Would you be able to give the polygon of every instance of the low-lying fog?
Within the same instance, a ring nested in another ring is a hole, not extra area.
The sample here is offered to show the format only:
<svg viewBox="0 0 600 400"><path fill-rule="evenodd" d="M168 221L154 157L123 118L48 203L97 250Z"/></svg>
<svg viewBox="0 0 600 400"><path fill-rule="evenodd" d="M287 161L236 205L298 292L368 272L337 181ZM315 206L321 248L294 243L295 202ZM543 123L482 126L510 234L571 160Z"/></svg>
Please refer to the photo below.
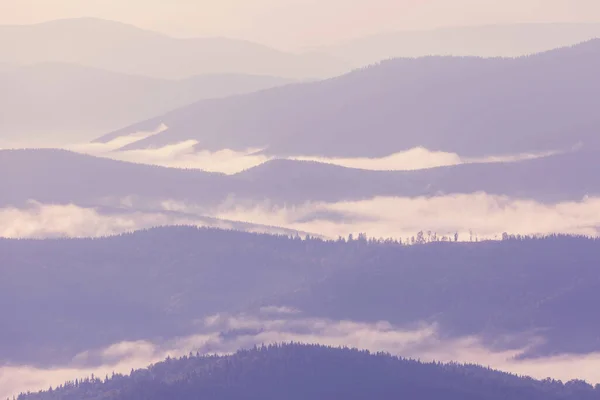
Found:
<svg viewBox="0 0 600 400"><path fill-rule="evenodd" d="M244 151L235 151L228 149L212 152L198 149L199 143L194 139L154 149L132 150L121 150L125 146L165 130L166 126L162 125L152 132L140 132L117 138L107 143L43 144L36 146L50 148L57 147L89 155L130 162L176 168L195 169L232 174L260 165L275 158L261 153L261 149L248 149ZM394 170L401 171L413 170L470 163L510 162L547 156L558 153L558 151L535 154L516 154L474 158L464 157L454 153L431 151L425 148L419 147L396 153L380 158L329 158L314 156L295 156L286 158L307 161L313 161L360 169L388 171ZM32 147L30 144L14 142L0 143L0 149Z"/></svg>
<svg viewBox="0 0 600 400"><path fill-rule="evenodd" d="M85 208L74 205L55 205L32 203L26 208L0 208L0 236L12 238L93 237L112 235L156 226L179 225L213 226L228 229L233 228L259 232L282 233L303 232L334 239L351 234L366 233L369 237L401 239L405 241L420 231L436 233L438 238L453 236L458 231L460 240L499 239L504 232L524 235L562 233L597 236L600 225L600 198L590 197L577 202L545 204L530 200L522 200L482 193L410 198L382 197L361 201L330 203L309 203L294 207L277 207L267 204L244 204L232 201L211 209L169 200L158 204L145 204L143 199L133 203L128 198L114 204L114 208ZM288 229L283 231L274 227Z"/></svg>

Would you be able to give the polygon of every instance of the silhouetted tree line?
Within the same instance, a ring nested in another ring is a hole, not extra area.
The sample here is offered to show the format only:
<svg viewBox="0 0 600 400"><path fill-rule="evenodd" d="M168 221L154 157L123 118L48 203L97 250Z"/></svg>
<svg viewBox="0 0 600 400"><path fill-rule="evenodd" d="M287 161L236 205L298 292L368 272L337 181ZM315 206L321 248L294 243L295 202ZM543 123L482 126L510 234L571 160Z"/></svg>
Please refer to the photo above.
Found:
<svg viewBox="0 0 600 400"><path fill-rule="evenodd" d="M394 400L399 398L477 400L509 399L514 400L575 400L600 399L600 386L593 387L582 381L563 382L549 379L541 381L504 373L473 365L426 363L394 357L386 353L373 353L353 349L293 344L261 346L226 357L191 355L178 359L170 359L141 370L133 371L128 377L117 373L103 379L95 377L72 381L44 392L20 394L17 400L134 400L201 399L212 400L247 399L280 400L331 399L365 399Z"/></svg>

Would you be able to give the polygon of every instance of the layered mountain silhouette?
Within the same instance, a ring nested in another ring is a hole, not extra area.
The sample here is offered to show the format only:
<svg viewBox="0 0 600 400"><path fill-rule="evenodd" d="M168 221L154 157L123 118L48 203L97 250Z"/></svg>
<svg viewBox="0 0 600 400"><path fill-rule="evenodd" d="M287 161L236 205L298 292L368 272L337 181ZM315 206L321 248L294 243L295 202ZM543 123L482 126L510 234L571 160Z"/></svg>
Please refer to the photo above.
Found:
<svg viewBox="0 0 600 400"><path fill-rule="evenodd" d="M497 400L510 398L516 400L589 400L600 398L599 388L577 380L564 383L550 379L539 381L473 365L426 363L396 357L386 353L372 353L355 349L295 344L285 344L256 347L227 356L204 356L191 354L180 359L170 359L141 370L133 371L128 377L118 373L104 379L96 377L67 382L56 390L20 395L19 400L91 399L123 400L135 398L154 400L173 398L188 400L200 398L208 400L223 400L227 399L300 400L308 399L331 400L343 399L354 400L373 398L388 400L403 398L465 400Z"/></svg>
<svg viewBox="0 0 600 400"><path fill-rule="evenodd" d="M444 28L432 30L392 32L355 39L331 46L319 48L323 52L333 55L358 67L394 57L419 57L437 55L496 57L515 57L532 54L572 45L600 37L600 23L544 23L524 24L497 25Z"/></svg>
<svg viewBox="0 0 600 400"><path fill-rule="evenodd" d="M300 310L312 317L369 322L388 321L399 326L409 326L419 321L440 323L442 336L465 336L477 332L489 346L524 346L533 337L538 336L544 338L536 344L529 342L524 357L566 353L587 353L600 344L587 316L593 306L595 293L600 287L593 261L600 250L599 241L582 238L555 236L541 239L511 238L498 242L466 243L462 245L451 243L434 243L394 249L392 245L385 250L374 251L370 260L363 259L357 268L338 270L319 282L308 284L302 289L282 296L265 300L262 304L285 306ZM354 240L354 248L369 248L365 240ZM503 343L501 332L508 335Z"/></svg>
<svg viewBox="0 0 600 400"><path fill-rule="evenodd" d="M196 205L215 206L231 198L243 201L262 202L267 200L274 205L290 205L311 202L333 202L368 199L379 196L416 197L474 193L479 192L549 203L565 201L580 201L586 196L600 195L600 180L596 174L600 161L598 151L583 150L517 162L469 164L412 171L369 171L313 162L289 160L274 160L234 175L160 167L105 159L59 150L1 150L0 155L0 170L11 170L10 174L0 174L0 186L5 189L0 194L0 205L24 205L29 200L50 203L66 204L71 203L88 206L103 205L102 199L116 201L128 197L138 198L141 202L154 202L168 199L189 202Z"/></svg>
<svg viewBox="0 0 600 400"><path fill-rule="evenodd" d="M62 63L44 63L9 70L3 73L0 68L0 140L11 140L18 143L45 143L69 139L77 143L87 142L103 132L186 105L202 99L222 97L251 92L289 83L287 79L266 76L240 75L203 75L180 80L159 79L116 73L94 68Z"/></svg>
<svg viewBox="0 0 600 400"><path fill-rule="evenodd" d="M228 325L204 325L205 318L216 315L248 318L255 330L248 339L266 330L272 334L255 338L258 342L287 333L327 339L327 330L321 331L315 319L334 324L340 320L369 323L387 320L396 331L410 331L427 324L437 324L439 340L477 336L492 350L526 350L525 357L586 353L600 350L596 332L600 327L598 320L591 317L600 296L597 262L600 252L598 240L560 236L541 239L509 239L497 242L462 243L434 242L410 246L391 241L344 240L327 241L188 227L169 227L98 239L0 240L0 304L5 326L0 332L0 357L8 363L46 366L65 363L81 352L101 349L120 342L144 340L162 343L182 336L225 332ZM299 313L270 316L260 312L265 306L290 307ZM286 320L290 324L268 325L270 318Z"/></svg>
<svg viewBox="0 0 600 400"><path fill-rule="evenodd" d="M0 394L70 371L143 366L173 352L190 356L167 360L127 375L81 378L44 392L22 394L18 400L133 399L437 399L600 399L600 389L579 381L532 380L471 365L425 363L362 351L293 344L243 348L288 340L398 348L412 355L460 360L475 356L513 368L579 366L600 351L600 320L594 317L600 297L600 239L557 234L522 236L510 232L600 232L595 214L600 196L600 78L600 24L527 24L457 28L378 35L298 53L227 38L176 38L117 22L82 17L24 26L0 26L0 237L0 302ZM253 167L230 175L185 167L200 164L223 170L223 160ZM422 155L419 165L455 165L414 170L373 170L347 167L407 166Z"/></svg>
<svg viewBox="0 0 600 400"><path fill-rule="evenodd" d="M577 145L598 146L600 120L594 102L600 87L596 72L600 66L600 40L594 40L575 46L515 59L459 57L432 57L391 60L326 81L292 85L247 95L201 102L126 128L100 138L101 143L135 131L154 129L163 122L168 127L166 131L129 145L128 149L158 147L190 139L198 140L203 148L208 150L262 148L266 153L278 155L314 155L348 157L379 157L421 146L428 149L457 153L462 156L482 156L565 150Z"/></svg>
<svg viewBox="0 0 600 400"><path fill-rule="evenodd" d="M0 61L16 64L34 64L46 62L74 63L121 73L151 76L157 78L181 79L201 74L253 74L299 78L310 78L335 75L347 69L336 60L322 54L291 54L246 41L221 38L178 39L117 22L90 18L80 18L54 21L33 25L0 27Z"/></svg>
<svg viewBox="0 0 600 400"><path fill-rule="evenodd" d="M120 197L126 193L146 199L167 198L192 199L196 196L202 202L213 199L214 195L206 188L219 187L223 181L221 174L209 173L198 171L173 169L116 161L88 156L61 150L44 150L0 150L0 170L13 170L12 174L1 174L0 178L7 184L7 190L1 192L4 197L3 204L19 204L28 199L52 203L97 204L98 200L103 198Z"/></svg>

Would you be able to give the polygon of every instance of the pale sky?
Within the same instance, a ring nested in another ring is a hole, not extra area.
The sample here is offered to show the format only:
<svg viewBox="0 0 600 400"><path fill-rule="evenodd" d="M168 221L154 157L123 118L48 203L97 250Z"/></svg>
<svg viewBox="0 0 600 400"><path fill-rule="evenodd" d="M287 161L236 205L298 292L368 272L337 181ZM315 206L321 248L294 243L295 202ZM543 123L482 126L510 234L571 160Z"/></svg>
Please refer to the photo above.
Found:
<svg viewBox="0 0 600 400"><path fill-rule="evenodd" d="M62 18L83 17L96 17L121 21L176 36L223 36L246 39L286 49L329 44L351 38L389 31L423 29L447 26L455 26L528 22L600 22L600 0L0 0L0 24L27 24Z"/></svg>

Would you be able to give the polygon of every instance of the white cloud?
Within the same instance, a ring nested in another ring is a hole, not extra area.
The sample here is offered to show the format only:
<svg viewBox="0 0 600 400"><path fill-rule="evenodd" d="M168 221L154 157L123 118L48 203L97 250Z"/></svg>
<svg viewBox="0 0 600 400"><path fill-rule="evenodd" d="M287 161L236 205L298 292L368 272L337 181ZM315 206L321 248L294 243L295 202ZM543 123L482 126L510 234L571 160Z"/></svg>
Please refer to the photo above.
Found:
<svg viewBox="0 0 600 400"><path fill-rule="evenodd" d="M577 202L567 202L555 204L543 204L530 200L517 200L502 196L495 196L482 193L471 194L412 198L380 197L369 200L334 203L317 203L294 207L275 208L270 206L228 206L216 211L214 215L220 218L280 226L301 231L315 232L331 238L364 232L370 237L399 238L406 238L422 230L435 232L439 235L450 235L458 232L463 240L468 240L470 230L481 239L493 239L505 232L513 234L540 234L565 233L595 236L600 226L600 198L587 198ZM338 221L327 220L323 217L305 222L302 218L316 211L334 211L348 216Z"/></svg>
<svg viewBox="0 0 600 400"><path fill-rule="evenodd" d="M366 233L370 237L407 239L422 230L435 232L440 237L453 235L457 231L461 240L469 240L471 230L474 240L500 238L503 232L526 235L561 233L597 236L600 225L600 198L592 197L576 202L544 204L529 200L521 200L481 193L471 194L412 198L380 197L368 200L333 203L309 203L293 207L278 207L267 204L247 204L230 199L214 209L173 201L165 201L160 204L144 207L145 211L138 211L128 198L116 203L120 208L119 213L104 213L93 208L84 208L73 205L48 205L33 203L27 208L0 208L0 236L14 238L95 237L111 235L159 226L182 225L209 226L227 229L243 229L247 231L276 233L307 232L333 239L350 234ZM327 214L334 213L342 217L328 219ZM253 224L241 227L240 223Z"/></svg>
<svg viewBox="0 0 600 400"><path fill-rule="evenodd" d="M262 155L254 155L259 149L250 149L239 152L227 149L212 152L204 150L197 151L198 140L188 140L156 148L128 150L119 150L123 147L157 133L164 132L167 128L164 124L152 132L140 132L116 138L106 143L96 143L76 144L64 147L68 150L90 155L135 163L154 165L166 167L186 169L198 169L213 172L219 172L233 174L258 165L270 160L272 158Z"/></svg>
<svg viewBox="0 0 600 400"><path fill-rule="evenodd" d="M175 219L159 213L130 212L116 215L104 215L92 208L84 208L73 205L44 205L32 202L30 207L23 209L12 208L0 208L0 237L13 238L41 238L64 237L102 237L157 226L177 224L194 224L195 221L187 219Z"/></svg>
<svg viewBox="0 0 600 400"><path fill-rule="evenodd" d="M183 169L193 169L230 174L235 174L279 157L268 156L260 153L261 148L252 148L241 151L226 149L216 151L198 150L198 140L187 140L157 148L129 150L119 150L123 147L169 129L166 125L162 124L152 131L136 132L118 137L106 143L85 143L65 145L61 148L80 153L122 161ZM560 152L512 154L473 158L463 157L455 153L428 150L422 147L415 148L378 158L336 158L305 155L288 157L295 160L312 161L359 169L382 171L405 171L463 164L509 162L513 162L549 156ZM15 143L0 144L0 148L17 148L30 146L20 146Z"/></svg>
<svg viewBox="0 0 600 400"><path fill-rule="evenodd" d="M472 158L462 157L455 153L436 151L431 151L422 147L417 147L406 151L397 153L386 157L376 158L346 158L300 157L293 157L294 159L319 162L333 164L350 168L384 171L405 171L463 164L485 163L514 162L524 160L538 158L555 154L558 152L549 152L537 154L529 153L499 156Z"/></svg>
<svg viewBox="0 0 600 400"><path fill-rule="evenodd" d="M119 151L107 154L96 154L118 160L176 168L189 169L198 169L211 172L220 172L228 174L234 174L261 164L271 159L266 156L253 154L261 149L251 149L241 152L225 149L214 152L206 151L195 151L194 149L198 141L190 140L154 149L145 149L137 150Z"/></svg>
<svg viewBox="0 0 600 400"><path fill-rule="evenodd" d="M114 141L102 145L94 144L90 146L74 146L69 149L89 154L123 161L177 168L198 169L213 172L221 172L227 174L233 174L260 165L277 157L262 155L259 148L242 151L236 151L225 149L213 152L202 150L196 150L199 141L189 140L157 148L121 151L117 151L124 143L128 144L126 138L119 138ZM557 152L550 152L539 154L523 154L476 158L463 158L454 153L430 151L421 147L416 148L379 158L334 158L307 156L293 156L288 159L307 161L313 161L351 168L385 171L405 171L472 163L511 162L548 156Z"/></svg>
<svg viewBox="0 0 600 400"><path fill-rule="evenodd" d="M126 204L132 204L131 199L127 198L118 202L119 212L103 212L93 208L80 207L72 204L66 205L43 204L35 202L30 202L28 207L24 208L9 207L0 209L0 237L9 238L32 238L39 239L63 237L70 238L111 236L143 229L165 226L179 226L183 225L224 229L234 229L257 233L284 234L296 233L280 227L238 223L238 221L232 221L210 218L200 212L194 213L170 213L173 209L168 206L171 202L164 202L165 206L145 211L139 211L134 208L128 208Z"/></svg>

